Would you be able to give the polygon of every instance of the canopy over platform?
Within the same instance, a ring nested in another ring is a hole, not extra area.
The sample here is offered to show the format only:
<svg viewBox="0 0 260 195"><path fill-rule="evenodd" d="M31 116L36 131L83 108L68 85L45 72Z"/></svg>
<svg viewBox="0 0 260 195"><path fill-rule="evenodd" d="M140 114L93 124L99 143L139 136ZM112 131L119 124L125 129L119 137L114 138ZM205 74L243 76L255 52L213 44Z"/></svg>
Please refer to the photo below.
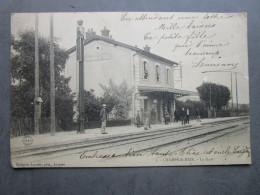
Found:
<svg viewBox="0 0 260 195"><path fill-rule="evenodd" d="M178 89L172 88L174 87L162 87L146 86L138 86L138 90L143 93L161 92L166 92L176 94L180 96L197 96L200 95L196 92L184 90Z"/></svg>

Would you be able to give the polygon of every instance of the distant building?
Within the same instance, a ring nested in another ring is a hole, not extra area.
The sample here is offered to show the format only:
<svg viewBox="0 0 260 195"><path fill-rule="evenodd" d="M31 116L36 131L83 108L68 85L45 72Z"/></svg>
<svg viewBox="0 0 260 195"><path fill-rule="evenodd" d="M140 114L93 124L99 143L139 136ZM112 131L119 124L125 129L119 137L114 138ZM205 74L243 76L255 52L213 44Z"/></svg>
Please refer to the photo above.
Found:
<svg viewBox="0 0 260 195"><path fill-rule="evenodd" d="M98 36L92 29L87 31L84 46L85 51L84 72L85 79L84 84L86 90L94 89L97 96L100 96L104 93L99 85L101 83L104 85L108 84L109 79L111 79L117 84L121 84L124 80L127 82L128 86L134 89L132 100L131 108L129 111L129 117L133 122L138 111L140 111L142 117L145 112L150 112L153 108L156 113L156 123L163 123L163 113L164 107L167 107L172 119L175 106L175 102L176 96L198 95L194 92L187 91L174 88L174 80L173 76L174 67L179 65L177 63L154 54L150 53L150 47L147 46L142 49L116 41L109 35L109 30L105 28L101 32L103 36ZM65 75L71 77L70 86L73 91L77 93L78 87L78 69L76 63L76 46L68 50L69 58L66 63L65 71Z"/></svg>

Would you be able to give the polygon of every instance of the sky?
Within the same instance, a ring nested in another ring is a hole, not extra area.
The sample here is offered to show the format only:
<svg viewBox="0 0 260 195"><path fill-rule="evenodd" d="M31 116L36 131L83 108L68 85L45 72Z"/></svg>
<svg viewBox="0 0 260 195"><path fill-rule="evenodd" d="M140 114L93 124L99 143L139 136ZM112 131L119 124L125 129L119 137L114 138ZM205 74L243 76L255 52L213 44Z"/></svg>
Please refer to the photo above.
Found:
<svg viewBox="0 0 260 195"><path fill-rule="evenodd" d="M158 55L182 65L182 89L193 91L204 82L211 82L227 86L231 88L231 71L233 72L232 76L234 104L236 101L236 95L235 91L236 87L235 76L235 71L237 74L237 81L238 99L239 103L249 103L248 68L247 41L247 21L246 14L242 13L235 14L229 13L225 14L201 13L178 13L160 12L156 13L130 12L102 12L80 13L54 13L54 35L58 44L65 49L69 49L75 45L76 39L77 20L82 20L85 31L92 28L99 35L101 35L101 30L105 27L110 30L110 35L117 41L142 48L146 45L151 46L151 53ZM11 25L11 33L16 36L19 31L30 30L34 30L35 26L35 13L18 13L12 14ZM50 31L50 13L38 13L39 34L48 38ZM180 82L174 86L177 88L181 87ZM176 70L176 79L179 74Z"/></svg>

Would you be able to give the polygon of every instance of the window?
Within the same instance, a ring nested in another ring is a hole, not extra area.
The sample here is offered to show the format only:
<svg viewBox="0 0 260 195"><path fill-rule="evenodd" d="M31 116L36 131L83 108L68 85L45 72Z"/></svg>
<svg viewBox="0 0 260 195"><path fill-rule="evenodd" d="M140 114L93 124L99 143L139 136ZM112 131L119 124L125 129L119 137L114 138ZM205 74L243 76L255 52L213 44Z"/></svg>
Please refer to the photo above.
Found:
<svg viewBox="0 0 260 195"><path fill-rule="evenodd" d="M168 67L166 70L166 83L169 83L170 79L170 69Z"/></svg>
<svg viewBox="0 0 260 195"><path fill-rule="evenodd" d="M160 69L159 65L156 65L156 81L159 82L160 80Z"/></svg>
<svg viewBox="0 0 260 195"><path fill-rule="evenodd" d="M148 79L148 64L145 60L143 63L143 69L144 73L143 71L144 75L143 73L144 76L144 79Z"/></svg>

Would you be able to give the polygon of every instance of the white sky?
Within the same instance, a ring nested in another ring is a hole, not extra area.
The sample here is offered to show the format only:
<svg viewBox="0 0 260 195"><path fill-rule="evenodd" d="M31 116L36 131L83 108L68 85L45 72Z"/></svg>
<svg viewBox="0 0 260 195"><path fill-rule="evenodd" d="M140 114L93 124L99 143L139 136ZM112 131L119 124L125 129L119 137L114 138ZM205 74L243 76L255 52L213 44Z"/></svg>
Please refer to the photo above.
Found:
<svg viewBox="0 0 260 195"><path fill-rule="evenodd" d="M120 21L122 14L121 12L101 13L91 12L93 13L57 13L53 14L54 20L54 36L60 39L59 44L62 48L68 49L75 46L77 21L81 19L84 23L85 31L91 27L98 35L102 35L100 31L106 26L110 31L110 35L117 41L142 48L147 44L151 47L151 52L176 62L181 62L183 66L183 82L182 89L196 91L196 87L200 85L205 81L222 84L230 88L231 84L230 72L215 72L201 73L205 71L223 70L223 67L202 67L196 68L192 67L193 62L199 62L204 56L189 56L185 55L187 48L179 48L174 52L172 51L176 44L183 44L183 39L179 40L177 39L163 40L158 43L158 39L150 41L144 39L144 34L148 32L152 35L159 37L163 34L179 33L183 35L190 34L193 30L196 34L199 31L203 32L205 29L182 29L158 30L159 26L164 23L168 26L177 22L179 26L188 25L193 19L175 20L181 16L194 16L199 18L195 20L196 25L211 24L216 24L213 28L206 29L209 36L210 35L217 34L211 39L199 39L190 40L193 42L192 49L198 52L204 52L205 50L194 47L200 40L204 40L208 43L229 43L226 47L207 48L207 51L216 51L219 49L219 54L213 58L207 54L205 62L210 63L239 63L233 71L239 72L237 77L238 93L238 97L239 103L249 103L248 70L247 41L247 26L245 14L225 14L222 16L233 16L227 19L213 19L207 20L201 19L206 13L174 13L173 19L169 20L159 20L127 21ZM21 13L17 14L12 14L11 31L13 35L17 35L17 32L28 29L34 29L35 18L33 13ZM49 36L49 13L38 13L39 21L39 34L45 36ZM148 16L172 16L172 13L148 13ZM139 16L144 13L137 13L131 12L126 14L130 17ZM235 78L233 78L233 93L235 102ZM188 45L191 43L188 40Z"/></svg>

